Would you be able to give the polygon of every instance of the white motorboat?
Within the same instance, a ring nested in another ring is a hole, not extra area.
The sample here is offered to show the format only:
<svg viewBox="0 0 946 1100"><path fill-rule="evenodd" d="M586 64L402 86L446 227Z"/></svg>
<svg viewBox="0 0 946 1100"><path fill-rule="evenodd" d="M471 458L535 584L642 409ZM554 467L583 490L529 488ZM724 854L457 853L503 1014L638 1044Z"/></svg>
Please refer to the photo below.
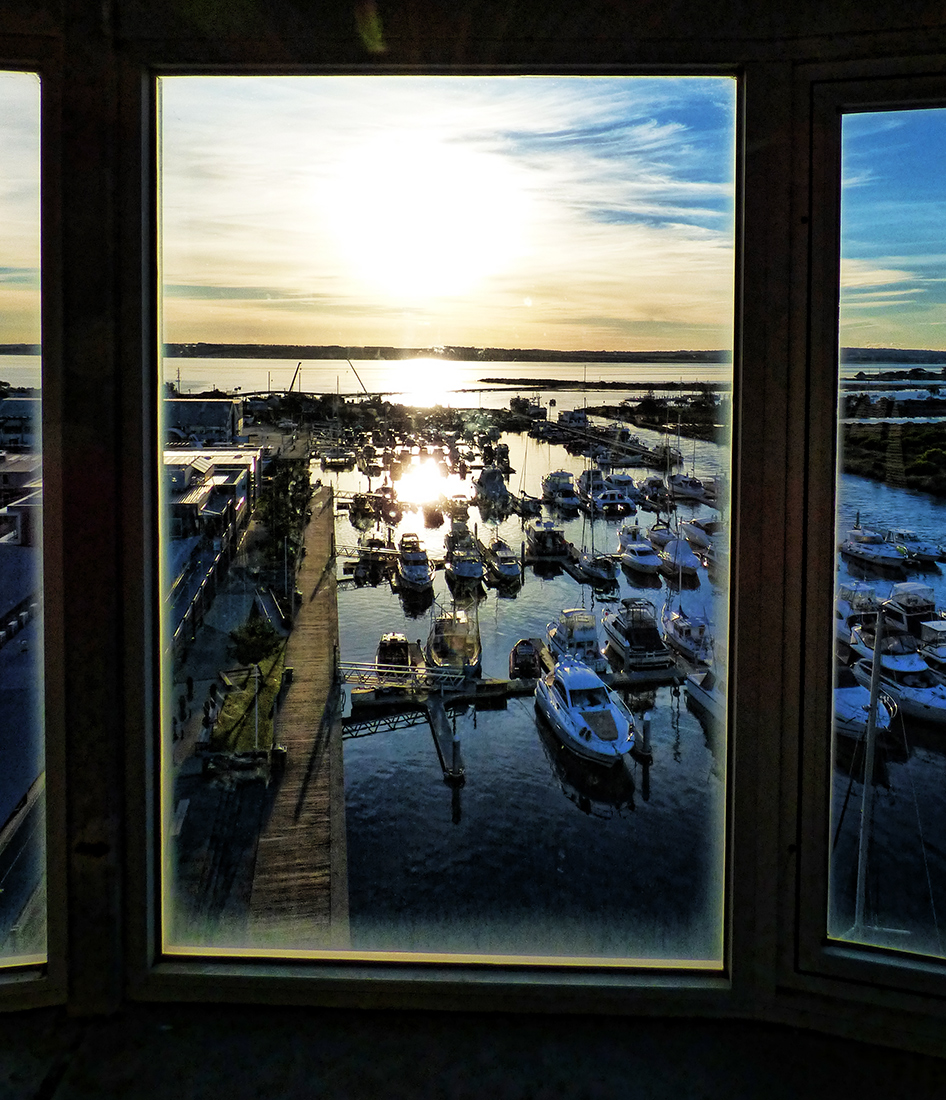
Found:
<svg viewBox="0 0 946 1100"><path fill-rule="evenodd" d="M404 590L422 591L432 589L432 585L434 569L428 558L425 547L416 533L404 533L398 542L397 573L397 586Z"/></svg>
<svg viewBox="0 0 946 1100"><path fill-rule="evenodd" d="M641 494L632 476L626 473L613 471L604 476L605 488L618 490L624 494L626 498L636 505L641 498Z"/></svg>
<svg viewBox="0 0 946 1100"><path fill-rule="evenodd" d="M608 516L633 515L637 513L637 507L633 500L622 490L615 488L606 488L595 497L594 510Z"/></svg>
<svg viewBox="0 0 946 1100"><path fill-rule="evenodd" d="M922 623L945 619L944 613L937 609L934 590L931 586L918 582L901 582L893 585L887 599L882 601L880 605L883 612L885 621L895 629L901 629L919 638Z"/></svg>
<svg viewBox="0 0 946 1100"><path fill-rule="evenodd" d="M484 577L484 564L465 519L454 517L451 524L451 529L445 540L445 573L449 584L460 586L475 586L481 583Z"/></svg>
<svg viewBox="0 0 946 1100"><path fill-rule="evenodd" d="M633 717L628 709L591 668L575 658L563 656L550 672L538 680L535 692L536 707L567 747L583 758L601 764L616 764L634 747L635 733Z"/></svg>
<svg viewBox="0 0 946 1100"><path fill-rule="evenodd" d="M564 511L577 511L579 506L579 498L575 488L573 475L569 471L560 470L549 473L542 480L543 498L554 506Z"/></svg>
<svg viewBox="0 0 946 1100"><path fill-rule="evenodd" d="M922 623L920 627L920 643L919 654L927 663L935 678L941 683L946 684L946 621L941 619L934 621Z"/></svg>
<svg viewBox="0 0 946 1100"><path fill-rule="evenodd" d="M883 654L881 658L880 681L882 690L892 698L903 715L936 724L946 724L946 685L939 683L924 659L916 653L897 656ZM853 671L858 683L869 689L874 658L864 658L854 664Z"/></svg>
<svg viewBox="0 0 946 1100"><path fill-rule="evenodd" d="M416 676L425 667L424 657L419 644L410 642L403 633L390 632L381 636L377 649L376 662L378 673L379 686L375 689L377 693L383 693L401 691L414 685Z"/></svg>
<svg viewBox="0 0 946 1100"><path fill-rule="evenodd" d="M871 566L904 572L908 562L907 556L893 544L886 542L879 532L857 526L848 532L848 536L840 545L839 549L842 554Z"/></svg>
<svg viewBox="0 0 946 1100"><path fill-rule="evenodd" d="M596 672L607 671L608 663L599 644L597 621L594 612L581 608L563 609L557 622L549 623L547 627L547 637L549 650L556 659L566 656L577 657Z"/></svg>
<svg viewBox="0 0 946 1100"><path fill-rule="evenodd" d="M698 664L709 664L713 658L714 642L708 619L687 613L679 604L675 609L665 604L661 617L664 637L669 645L688 660Z"/></svg>
<svg viewBox="0 0 946 1100"><path fill-rule="evenodd" d="M683 539L670 539L658 552L660 563L661 572L670 577L696 576L702 560L695 554L689 544Z"/></svg>
<svg viewBox="0 0 946 1100"><path fill-rule="evenodd" d="M840 665L837 670L834 694L834 726L837 733L860 738L865 734L870 710L870 690L859 683L852 670ZM897 706L889 696L882 694L878 699L877 712L875 718L875 729L879 731L888 730Z"/></svg>
<svg viewBox="0 0 946 1100"><path fill-rule="evenodd" d="M859 658L870 658L875 650L876 638L876 628L874 619L868 617L852 626L848 644L852 652ZM881 644L882 653L886 656L900 656L918 653L920 643L914 636L901 630L888 629L884 632Z"/></svg>
<svg viewBox="0 0 946 1100"><path fill-rule="evenodd" d="M725 678L712 669L690 673L684 685L687 698L691 703L704 712L716 723L721 726L725 723L726 717L727 696Z"/></svg>
<svg viewBox="0 0 946 1100"><path fill-rule="evenodd" d="M497 536L492 539L486 547L481 544L481 554L490 580L496 585L505 585L509 586L519 584L522 578L520 558L518 554L501 538Z"/></svg>
<svg viewBox="0 0 946 1100"><path fill-rule="evenodd" d="M660 559L655 549L647 538L645 530L637 523L623 525L619 530L619 552L622 565L631 570L636 570L642 573L654 574L658 572L660 567Z"/></svg>
<svg viewBox="0 0 946 1100"><path fill-rule="evenodd" d="M580 506L589 511L599 511L598 498L607 489L602 471L596 467L589 467L580 473L577 484L577 490Z"/></svg>
<svg viewBox="0 0 946 1100"><path fill-rule="evenodd" d="M701 481L691 474L679 472L670 475L667 481L668 492L675 501L689 501L704 502L706 498L705 490Z"/></svg>
<svg viewBox="0 0 946 1100"><path fill-rule="evenodd" d="M923 540L913 529L900 527L888 530L884 536L885 540L914 561L922 563L935 563L943 558L943 548L927 540Z"/></svg>
<svg viewBox="0 0 946 1100"><path fill-rule="evenodd" d="M688 520L680 520L678 524L679 531L695 550L702 551L707 549L722 536L725 529L722 522L715 520L707 520L692 519Z"/></svg>
<svg viewBox="0 0 946 1100"><path fill-rule="evenodd" d="M836 613L835 617L836 639L846 645L850 644L851 631L855 625L875 616L879 605L876 596L874 586L858 581L840 585L836 599Z"/></svg>
<svg viewBox="0 0 946 1100"><path fill-rule="evenodd" d="M617 608L608 608L603 612L602 623L611 647L623 661L625 669L630 672L648 673L672 672L671 680L676 677L676 665L673 653L661 636L657 624L656 609L650 601L642 598L630 597L622 600Z"/></svg>
<svg viewBox="0 0 946 1100"><path fill-rule="evenodd" d="M463 610L456 608L451 612L442 612L433 619L425 651L428 666L439 670L459 672L465 676L479 676L481 671L481 644L478 623L475 613L472 618Z"/></svg>
<svg viewBox="0 0 946 1100"><path fill-rule="evenodd" d="M647 537L654 549L659 552L663 547L673 539L674 535L669 523L658 519L647 532Z"/></svg>

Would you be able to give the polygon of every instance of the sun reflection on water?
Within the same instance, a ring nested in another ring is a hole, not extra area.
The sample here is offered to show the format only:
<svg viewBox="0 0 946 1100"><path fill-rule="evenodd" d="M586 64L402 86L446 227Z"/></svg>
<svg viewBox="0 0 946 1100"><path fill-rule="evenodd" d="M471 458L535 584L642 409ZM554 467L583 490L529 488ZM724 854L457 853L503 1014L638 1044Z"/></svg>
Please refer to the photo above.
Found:
<svg viewBox="0 0 946 1100"><path fill-rule="evenodd" d="M408 405L419 407L449 406L456 403L456 389L460 373L459 366L448 360L428 358L419 358L391 362L387 380L381 387L399 395L398 400Z"/></svg>
<svg viewBox="0 0 946 1100"><path fill-rule="evenodd" d="M441 467L432 457L415 457L410 467L404 468L397 482L397 493L400 501L420 505L436 501L446 494L447 482Z"/></svg>

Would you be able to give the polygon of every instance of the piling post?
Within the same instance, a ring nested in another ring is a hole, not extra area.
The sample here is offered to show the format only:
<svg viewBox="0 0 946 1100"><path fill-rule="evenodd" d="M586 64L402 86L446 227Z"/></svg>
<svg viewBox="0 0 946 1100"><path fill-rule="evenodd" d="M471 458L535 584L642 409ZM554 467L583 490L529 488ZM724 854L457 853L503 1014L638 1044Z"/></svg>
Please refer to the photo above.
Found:
<svg viewBox="0 0 946 1100"><path fill-rule="evenodd" d="M641 763L648 767L653 761L651 733L652 712L648 710L642 715L641 726L641 741L639 745L635 747L634 753Z"/></svg>

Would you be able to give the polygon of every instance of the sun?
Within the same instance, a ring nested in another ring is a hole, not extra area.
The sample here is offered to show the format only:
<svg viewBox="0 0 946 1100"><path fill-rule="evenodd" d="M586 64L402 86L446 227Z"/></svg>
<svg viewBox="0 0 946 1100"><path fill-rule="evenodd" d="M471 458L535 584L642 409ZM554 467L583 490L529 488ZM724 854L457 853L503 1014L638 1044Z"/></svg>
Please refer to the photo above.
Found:
<svg viewBox="0 0 946 1100"><path fill-rule="evenodd" d="M353 148L341 159L329 198L330 228L342 260L360 280L395 301L413 301L463 294L476 284L507 267L523 250L526 194L510 163L499 156L417 133L390 132Z"/></svg>

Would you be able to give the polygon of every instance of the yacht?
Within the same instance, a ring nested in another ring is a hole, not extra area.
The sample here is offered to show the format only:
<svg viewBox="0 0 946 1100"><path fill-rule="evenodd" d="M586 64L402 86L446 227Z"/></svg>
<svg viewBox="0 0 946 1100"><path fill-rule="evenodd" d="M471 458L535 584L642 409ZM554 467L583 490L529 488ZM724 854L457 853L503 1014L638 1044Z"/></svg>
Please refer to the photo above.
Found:
<svg viewBox="0 0 946 1100"><path fill-rule="evenodd" d="M626 523L619 530L619 546L618 551L622 565L628 569L655 575L660 569L660 559L652 544L647 538L646 531L637 523Z"/></svg>
<svg viewBox="0 0 946 1100"><path fill-rule="evenodd" d="M555 659L570 655L581 660L597 673L607 671L608 663L602 652L599 642L597 622L594 612L583 608L573 608L562 610L557 621L548 624L547 629L548 648Z"/></svg>
<svg viewBox="0 0 946 1100"><path fill-rule="evenodd" d="M880 682L882 690L894 700L903 715L922 720L929 723L946 724L946 685L939 682L924 659L917 652L900 655L881 654ZM857 682L866 688L870 688L873 661L872 657L859 660L853 665L853 672Z"/></svg>
<svg viewBox="0 0 946 1100"><path fill-rule="evenodd" d="M915 562L924 563L934 563L943 559L943 548L927 540L921 539L919 535L910 528L891 528L884 534L884 539Z"/></svg>
<svg viewBox="0 0 946 1100"><path fill-rule="evenodd" d="M618 607L606 609L602 616L602 623L611 648L622 660L626 671L638 673L672 673L666 678L675 680L677 671L673 653L661 636L657 624L656 609L650 601L637 597L624 598Z"/></svg>
<svg viewBox="0 0 946 1100"><path fill-rule="evenodd" d="M558 470L550 473L542 479L543 498L555 507L565 511L577 511L579 506L579 498L575 488L573 475L569 472L564 470Z"/></svg>
<svg viewBox="0 0 946 1100"><path fill-rule="evenodd" d="M580 506L589 511L596 511L601 510L598 503L598 497L607 490L602 471L596 467L588 467L578 477L577 490Z"/></svg>
<svg viewBox="0 0 946 1100"><path fill-rule="evenodd" d="M885 541L879 532L857 526L848 532L848 537L839 545L840 552L849 557L875 567L904 571L908 563L906 554L889 542Z"/></svg>
<svg viewBox="0 0 946 1100"><path fill-rule="evenodd" d="M484 563L466 522L463 518L453 517L451 528L445 539L445 572L448 583L452 585L474 587L480 584L484 578Z"/></svg>
<svg viewBox="0 0 946 1100"><path fill-rule="evenodd" d="M710 622L704 617L688 614L680 605L675 609L665 604L661 617L664 638L669 645L688 660L697 664L709 664L713 657L714 640L710 630Z"/></svg>
<svg viewBox="0 0 946 1100"><path fill-rule="evenodd" d="M529 551L533 556L541 558L560 558L566 556L568 552L568 544L564 536L563 528L548 520L539 520L526 527L526 535Z"/></svg>
<svg viewBox="0 0 946 1100"><path fill-rule="evenodd" d="M425 547L416 533L404 533L398 542L397 573L398 587L404 590L423 591L432 589L433 567L428 558Z"/></svg>
<svg viewBox="0 0 946 1100"><path fill-rule="evenodd" d="M683 576L692 577L697 576L701 561L684 539L670 539L658 552L661 571L669 577L674 578Z"/></svg>
<svg viewBox="0 0 946 1100"><path fill-rule="evenodd" d="M480 544L481 555L489 578L494 585L505 586L519 585L522 579L521 567L519 555L501 538L497 536L491 539L488 545Z"/></svg>
<svg viewBox="0 0 946 1100"><path fill-rule="evenodd" d="M535 691L536 708L569 749L581 757L599 764L616 764L634 747L635 733L633 717L628 709L591 668L574 657L562 657L552 670L538 680Z"/></svg>

